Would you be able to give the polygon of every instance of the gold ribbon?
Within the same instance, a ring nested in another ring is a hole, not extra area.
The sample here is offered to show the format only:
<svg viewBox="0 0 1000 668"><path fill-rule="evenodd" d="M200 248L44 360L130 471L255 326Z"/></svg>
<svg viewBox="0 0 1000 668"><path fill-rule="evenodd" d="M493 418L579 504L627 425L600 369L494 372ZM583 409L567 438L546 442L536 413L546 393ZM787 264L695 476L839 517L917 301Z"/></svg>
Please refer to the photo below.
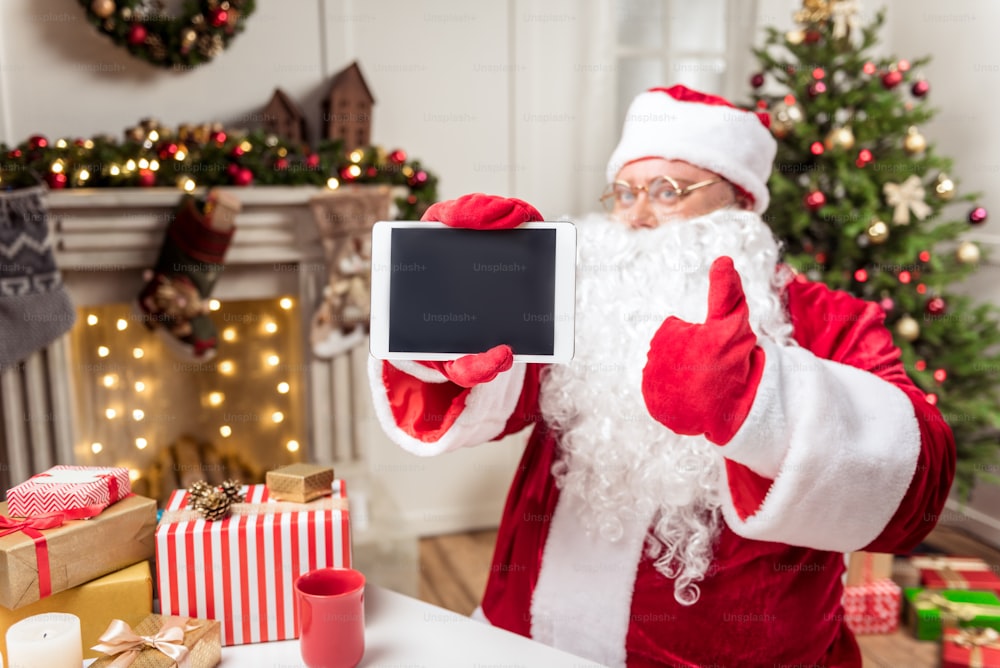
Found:
<svg viewBox="0 0 1000 668"><path fill-rule="evenodd" d="M348 500L343 497L327 497L327 498L306 503L284 502L250 503L236 503L231 505L231 516L249 516L275 514L291 512L337 510L348 511ZM160 524L166 524L203 519L198 511L190 509L166 511L162 514Z"/></svg>
<svg viewBox="0 0 1000 668"><path fill-rule="evenodd" d="M952 568L947 558L936 556L926 557L923 563L925 567L935 571L941 576L945 583L945 589L959 589L964 590L969 588L969 583L964 577Z"/></svg>
<svg viewBox="0 0 1000 668"><path fill-rule="evenodd" d="M1000 632L992 628L968 628L956 630L955 635L949 636L946 640L970 651L969 668L983 668L983 649L1000 649Z"/></svg>
<svg viewBox="0 0 1000 668"><path fill-rule="evenodd" d="M196 629L200 626L187 618L164 616L160 630L152 636L138 636L126 622L116 619L112 621L108 628L100 637L101 642L90 649L112 656L119 655L111 664L109 668L128 668L146 648L152 648L164 654L176 663L179 668L187 668L188 648L183 644L186 633Z"/></svg>
<svg viewBox="0 0 1000 668"><path fill-rule="evenodd" d="M924 201L925 192L919 177L914 174L901 183L887 183L882 187L887 203L894 208L893 223L899 225L908 225L910 221L910 215L911 211L918 220L922 220L928 217L932 210L930 206Z"/></svg>
<svg viewBox="0 0 1000 668"><path fill-rule="evenodd" d="M939 610L943 622L955 620L968 622L974 620L978 615L1000 617L1000 606L985 605L981 604L950 601L935 591L923 591L915 596L914 603L917 608L927 610L929 606L934 606Z"/></svg>

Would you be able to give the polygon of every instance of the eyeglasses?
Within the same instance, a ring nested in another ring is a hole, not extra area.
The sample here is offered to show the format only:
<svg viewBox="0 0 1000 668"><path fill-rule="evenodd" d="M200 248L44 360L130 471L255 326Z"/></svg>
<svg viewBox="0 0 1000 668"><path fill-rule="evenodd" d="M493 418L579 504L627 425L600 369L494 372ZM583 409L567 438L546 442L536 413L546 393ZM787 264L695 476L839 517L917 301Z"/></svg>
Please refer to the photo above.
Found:
<svg viewBox="0 0 1000 668"><path fill-rule="evenodd" d="M615 181L606 188L600 199L606 210L611 211L615 209L628 209L636 203L639 191L645 191L651 205L666 208L676 206L682 198L697 190L724 181L718 177L699 182L683 187L671 177L664 175L653 179L644 186L636 186L624 181Z"/></svg>

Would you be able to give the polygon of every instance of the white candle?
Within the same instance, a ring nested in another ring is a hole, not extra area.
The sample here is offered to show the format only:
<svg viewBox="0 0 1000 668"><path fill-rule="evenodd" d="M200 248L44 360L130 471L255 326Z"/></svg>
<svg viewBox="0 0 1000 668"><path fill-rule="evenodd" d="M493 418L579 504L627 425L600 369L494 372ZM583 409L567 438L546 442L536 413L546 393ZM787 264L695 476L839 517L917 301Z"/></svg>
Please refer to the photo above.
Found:
<svg viewBox="0 0 1000 668"><path fill-rule="evenodd" d="M80 620L75 615L63 613L48 613L27 618L11 626L6 633L6 638L9 668L81 668L83 659Z"/></svg>

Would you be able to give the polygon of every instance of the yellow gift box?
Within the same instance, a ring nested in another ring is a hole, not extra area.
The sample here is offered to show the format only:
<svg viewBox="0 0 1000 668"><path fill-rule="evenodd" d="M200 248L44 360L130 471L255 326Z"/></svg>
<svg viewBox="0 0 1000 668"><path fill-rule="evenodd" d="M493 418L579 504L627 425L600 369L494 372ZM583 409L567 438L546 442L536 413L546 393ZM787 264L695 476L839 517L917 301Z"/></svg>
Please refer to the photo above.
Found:
<svg viewBox="0 0 1000 668"><path fill-rule="evenodd" d="M15 610L0 607L0 629L6 629L16 622L31 616L54 612L72 613L80 618L82 639L85 659L103 656L88 648L98 643L100 635L104 632L112 620L118 618L135 625L152 612L152 576L148 560L136 564ZM6 655L5 634L0 632L0 654Z"/></svg>

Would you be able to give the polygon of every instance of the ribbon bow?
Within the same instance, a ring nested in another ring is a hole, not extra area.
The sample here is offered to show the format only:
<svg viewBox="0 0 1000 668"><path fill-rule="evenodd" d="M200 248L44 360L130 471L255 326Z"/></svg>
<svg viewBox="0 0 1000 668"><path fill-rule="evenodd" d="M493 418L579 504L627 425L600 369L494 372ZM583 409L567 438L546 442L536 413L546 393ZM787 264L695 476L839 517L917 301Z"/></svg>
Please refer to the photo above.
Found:
<svg viewBox="0 0 1000 668"><path fill-rule="evenodd" d="M833 24L833 38L840 39L849 36L851 30L857 30L858 26L858 20L857 16L860 11L860 6L858 0L840 0L835 2L830 8L830 12Z"/></svg>
<svg viewBox="0 0 1000 668"><path fill-rule="evenodd" d="M186 633L199 627L187 618L179 617L162 617L161 629L155 634L150 636L138 636L126 622L116 619L112 621L108 628L99 638L101 642L90 649L112 656L121 654L110 664L110 668L126 668L132 664L143 650L149 647L161 652L175 662L179 668L186 668L189 649L183 644Z"/></svg>
<svg viewBox="0 0 1000 668"><path fill-rule="evenodd" d="M969 668L984 668L982 649L1000 649L1000 632L992 628L967 628L958 630L955 634L948 637L949 641L961 647L970 651Z"/></svg>
<svg viewBox="0 0 1000 668"><path fill-rule="evenodd" d="M887 203L891 206L895 207L892 220L894 224L909 224L911 211L918 220L924 220L931 212L931 207L924 201L925 192L919 177L913 174L900 184L894 183L885 183L883 189Z"/></svg>

